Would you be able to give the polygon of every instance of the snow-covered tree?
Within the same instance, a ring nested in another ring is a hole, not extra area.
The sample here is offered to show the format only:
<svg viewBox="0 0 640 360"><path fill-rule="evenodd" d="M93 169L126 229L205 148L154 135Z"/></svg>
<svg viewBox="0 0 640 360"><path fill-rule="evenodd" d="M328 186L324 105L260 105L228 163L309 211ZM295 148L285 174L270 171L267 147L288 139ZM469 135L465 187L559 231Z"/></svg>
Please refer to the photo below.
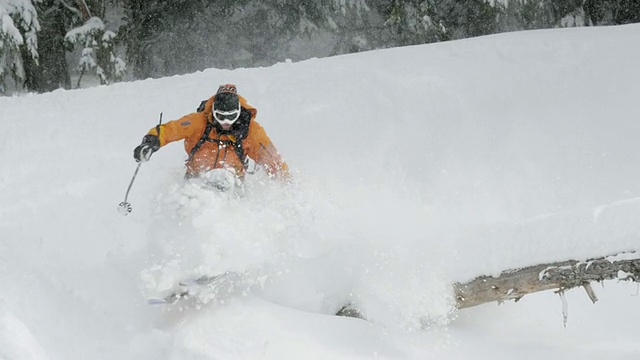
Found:
<svg viewBox="0 0 640 360"><path fill-rule="evenodd" d="M121 80L127 70L124 61L116 54L115 47L116 33L107 29L103 20L106 12L106 0L95 0L91 1L75 0L75 7L60 0L70 12L75 14L76 24L79 19L83 24L68 31L64 39L72 49L82 49L77 68L80 74L77 84L78 88L84 74L89 71L94 71L101 84L107 84Z"/></svg>
<svg viewBox="0 0 640 360"><path fill-rule="evenodd" d="M100 80L100 84L108 84L122 79L126 70L125 62L115 53L114 37L117 35L113 32L105 29L104 21L97 17L91 17L81 26L73 29L66 34L65 40L74 47L78 47L83 48L77 69L80 73L77 86L79 87L82 77L87 71L94 71Z"/></svg>
<svg viewBox="0 0 640 360"><path fill-rule="evenodd" d="M358 4L365 4L365 0L325 0L296 2L280 0L195 1L177 0L171 2L152 0L131 0L126 2L127 22L126 39L128 60L135 78L157 77L167 73L182 73L200 70L210 67L231 68L270 65L290 57L292 44L305 42L312 35L321 32L334 32L338 29L336 17L341 16L340 11ZM315 44L307 44L310 48Z"/></svg>
<svg viewBox="0 0 640 360"><path fill-rule="evenodd" d="M133 78L140 79L199 70L218 65L214 60L224 55L219 50L225 50L220 39L234 38L226 23L218 20L233 16L247 1L234 1L198 2L186 0L163 1L157 0L128 0L124 3L127 22L124 29L124 36L127 54L127 59ZM208 6L215 7L213 16L208 16Z"/></svg>
<svg viewBox="0 0 640 360"><path fill-rule="evenodd" d="M25 80L24 63L27 57L37 64L38 58L38 48L37 33L40 29L37 17L37 13L31 0L0 0L0 93L7 93L7 84L11 83L17 88L21 88Z"/></svg>
<svg viewBox="0 0 640 360"><path fill-rule="evenodd" d="M498 31L506 31L560 27L592 26L622 24L640 21L640 2L634 0L512 0L499 2L494 5L499 11L497 21Z"/></svg>
<svg viewBox="0 0 640 360"><path fill-rule="evenodd" d="M380 8L384 17L386 18L385 25L391 32L388 41L398 46L435 42L489 34L494 32L496 11L489 1L481 0L394 0L386 1L387 5Z"/></svg>
<svg viewBox="0 0 640 360"><path fill-rule="evenodd" d="M433 2L425 1L405 1L395 0L390 7L385 24L391 31L393 41L398 45L409 45L419 43L435 42L449 39L448 29L444 22L444 20L438 13L438 8Z"/></svg>
<svg viewBox="0 0 640 360"><path fill-rule="evenodd" d="M0 94L22 89L39 92L71 87L71 68L80 72L78 83L89 73L95 74L103 85L121 79L125 71L125 62L117 55L125 50L130 74L135 78L157 77L201 70L212 67L225 68L265 66L290 58L295 60L390 47L450 40L499 32L567 26L614 25L640 21L640 1L636 0L325 0L309 1L265 0L32 0L0 0ZM125 26L118 30L122 19Z"/></svg>
<svg viewBox="0 0 640 360"><path fill-rule="evenodd" d="M331 55L334 55L364 51L376 48L379 41L375 41L382 28L381 19L375 10L369 6L365 0L338 0L336 3L336 10L332 15L329 22L330 28L336 35L336 42Z"/></svg>

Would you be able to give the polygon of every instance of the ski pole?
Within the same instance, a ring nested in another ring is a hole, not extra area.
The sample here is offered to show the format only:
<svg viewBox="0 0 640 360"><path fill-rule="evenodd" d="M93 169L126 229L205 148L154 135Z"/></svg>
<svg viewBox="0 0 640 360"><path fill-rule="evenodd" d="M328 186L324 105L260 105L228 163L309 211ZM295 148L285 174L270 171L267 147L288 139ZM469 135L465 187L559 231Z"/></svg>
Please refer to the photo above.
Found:
<svg viewBox="0 0 640 360"><path fill-rule="evenodd" d="M128 200L128 196L134 181L141 166L144 161L140 161L137 166L135 170L134 174L127 189L125 196L124 201L120 203L118 207L118 211L124 216L125 216L132 212L132 208L131 204L126 200ZM158 124L156 127L158 135L160 134L160 126L162 123L162 117L163 113L161 111L160 115L160 119ZM148 160L148 156L143 153L142 157Z"/></svg>
<svg viewBox="0 0 640 360"><path fill-rule="evenodd" d="M128 215L132 210L131 204L127 201L130 190L139 170L142 163L143 162L139 162L136 168L133 176L131 180L125 195L124 201L119 204L119 212L124 216Z"/></svg>

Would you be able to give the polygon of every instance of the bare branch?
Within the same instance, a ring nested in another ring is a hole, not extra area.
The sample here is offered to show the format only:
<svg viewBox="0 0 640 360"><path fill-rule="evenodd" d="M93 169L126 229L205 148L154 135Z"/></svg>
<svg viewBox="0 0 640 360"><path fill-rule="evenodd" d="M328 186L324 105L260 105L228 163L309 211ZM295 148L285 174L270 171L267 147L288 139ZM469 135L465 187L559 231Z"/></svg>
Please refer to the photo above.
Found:
<svg viewBox="0 0 640 360"><path fill-rule="evenodd" d="M64 0L59 0L62 5L69 10L75 13L82 18L84 22L88 21L92 16L88 6L84 0L75 0L75 4L79 7L77 8L69 4Z"/></svg>
<svg viewBox="0 0 640 360"><path fill-rule="evenodd" d="M75 0L75 2L82 14L82 17L84 22L88 21L92 16L88 6L84 0Z"/></svg>
<svg viewBox="0 0 640 360"><path fill-rule="evenodd" d="M69 10L75 13L82 18L83 18L83 16L81 12L77 9L74 7L70 5L64 0L59 0L62 5Z"/></svg>

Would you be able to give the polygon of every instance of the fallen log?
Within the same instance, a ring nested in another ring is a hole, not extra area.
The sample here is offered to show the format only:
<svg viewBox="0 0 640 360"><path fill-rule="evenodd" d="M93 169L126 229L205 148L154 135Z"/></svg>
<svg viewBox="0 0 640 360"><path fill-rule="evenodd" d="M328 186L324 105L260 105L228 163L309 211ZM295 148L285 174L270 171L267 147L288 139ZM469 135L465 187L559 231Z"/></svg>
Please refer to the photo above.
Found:
<svg viewBox="0 0 640 360"><path fill-rule="evenodd" d="M607 280L615 280L640 282L640 253L633 251L629 251L610 256L591 259L584 261L572 260L531 266L513 270L506 270L497 277L489 276L480 276L468 282L454 284L457 309L462 309L492 302L501 303L510 300L518 301L527 294L549 290L555 290L562 295L566 291L580 286L586 291L587 295L594 303L598 300L591 286L591 282L601 282ZM366 319L356 304L350 303L338 310L336 315Z"/></svg>
<svg viewBox="0 0 640 360"><path fill-rule="evenodd" d="M554 289L559 293L577 287L583 287L591 300L595 303L597 299L590 285L593 282L599 282L612 279L640 282L640 253L632 252L625 252L616 255L592 259L585 261L570 260L566 261L532 266L514 270L508 270L501 273L499 277L485 276L480 276L469 282L455 284L454 288L458 310L492 302L500 303L510 300L518 301L527 294Z"/></svg>

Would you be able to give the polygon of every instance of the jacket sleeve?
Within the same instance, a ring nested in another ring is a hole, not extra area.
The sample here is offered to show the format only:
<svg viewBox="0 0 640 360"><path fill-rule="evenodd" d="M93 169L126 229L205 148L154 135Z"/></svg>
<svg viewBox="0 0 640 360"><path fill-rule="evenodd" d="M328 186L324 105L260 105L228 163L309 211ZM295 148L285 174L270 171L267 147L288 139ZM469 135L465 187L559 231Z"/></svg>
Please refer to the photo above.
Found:
<svg viewBox="0 0 640 360"><path fill-rule="evenodd" d="M157 127L152 128L147 134L158 136L161 147L169 143L187 138L192 134L194 127L194 120L191 113L179 119L168 122ZM158 132L158 127L159 129L159 135Z"/></svg>
<svg viewBox="0 0 640 360"><path fill-rule="evenodd" d="M277 177L288 182L291 179L288 167L267 135L264 129L261 125L254 121L251 125L247 139L250 143L247 155L251 158L258 164L262 165L269 176Z"/></svg>

